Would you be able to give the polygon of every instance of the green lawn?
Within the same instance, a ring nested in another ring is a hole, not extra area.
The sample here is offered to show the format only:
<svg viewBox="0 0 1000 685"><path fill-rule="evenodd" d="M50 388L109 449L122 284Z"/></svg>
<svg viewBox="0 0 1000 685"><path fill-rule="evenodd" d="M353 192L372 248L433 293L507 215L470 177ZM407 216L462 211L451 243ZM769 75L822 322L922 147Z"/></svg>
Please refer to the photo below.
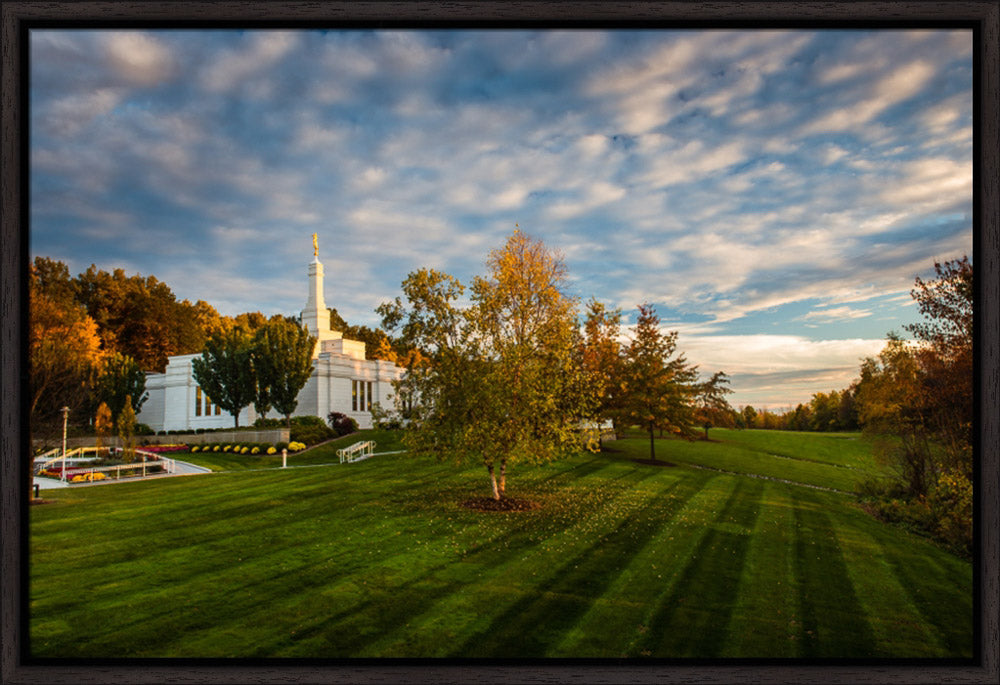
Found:
<svg viewBox="0 0 1000 685"><path fill-rule="evenodd" d="M543 509L517 513L477 513L457 506L460 501L488 493L485 470L387 455L348 465L280 469L280 456L206 464L226 473L47 491L55 503L31 507L31 650L40 657L370 657L374 656L571 657L958 657L972 654L972 564L865 514L847 494L780 482L773 477L849 491L844 475L870 468L858 437L712 430L713 442L657 441L657 454L677 467L644 466L631 461L648 450L643 438L614 442L615 452L585 455L548 465L512 469L508 494L539 500ZM298 455L301 465L335 462L335 443ZM379 451L394 446L389 435L381 435ZM711 467L768 477L723 474Z"/></svg>
<svg viewBox="0 0 1000 685"><path fill-rule="evenodd" d="M312 466L339 463L336 450L362 440L375 440L377 444L376 452L386 452L402 450L397 432L370 430L361 435L352 434L297 453L291 451L288 456L288 466ZM246 455L212 451L191 453L171 453L166 455L217 471L252 470L264 468L279 468L282 464L282 457L280 453L273 455Z"/></svg>

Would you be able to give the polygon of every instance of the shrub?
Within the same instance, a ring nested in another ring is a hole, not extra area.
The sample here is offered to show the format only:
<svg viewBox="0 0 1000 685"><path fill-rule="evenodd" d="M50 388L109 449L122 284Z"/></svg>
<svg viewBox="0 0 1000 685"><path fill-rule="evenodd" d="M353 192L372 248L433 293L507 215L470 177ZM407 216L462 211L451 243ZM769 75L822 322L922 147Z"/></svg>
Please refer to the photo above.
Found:
<svg viewBox="0 0 1000 685"><path fill-rule="evenodd" d="M233 446L226 444L222 449L223 452L229 452L232 447Z"/></svg>
<svg viewBox="0 0 1000 685"><path fill-rule="evenodd" d="M288 444L288 450L291 452L296 452L305 449L306 445L301 442L293 441Z"/></svg>
<svg viewBox="0 0 1000 685"><path fill-rule="evenodd" d="M285 423L284 419L278 418L257 418L252 427L265 429L278 428L285 428Z"/></svg>
<svg viewBox="0 0 1000 685"><path fill-rule="evenodd" d="M336 437L336 433L331 429L324 425L309 425L297 426L293 425L290 432L290 441L311 445Z"/></svg>
<svg viewBox="0 0 1000 685"><path fill-rule="evenodd" d="M332 429L336 432L337 436L342 436L358 431L358 425L355 419L339 412L330 412L328 415L328 420Z"/></svg>
<svg viewBox="0 0 1000 685"><path fill-rule="evenodd" d="M271 446L267 448L266 454L271 455L275 455L278 451L275 446Z"/></svg>
<svg viewBox="0 0 1000 685"><path fill-rule="evenodd" d="M246 446L244 446L240 449L240 453L243 454L247 454L250 450L250 448Z"/></svg>
<svg viewBox="0 0 1000 685"><path fill-rule="evenodd" d="M289 444L290 443L282 441L275 444L276 451L280 452L281 450L286 449L288 448Z"/></svg>
<svg viewBox="0 0 1000 685"><path fill-rule="evenodd" d="M257 455L260 453L260 449L258 446L254 446L250 451L251 456L252 455Z"/></svg>
<svg viewBox="0 0 1000 685"><path fill-rule="evenodd" d="M192 454L198 452L200 448L198 445L193 445L195 446L192 446L190 451Z"/></svg>
<svg viewBox="0 0 1000 685"><path fill-rule="evenodd" d="M326 425L320 417L316 416L310 416L297 416L290 419L292 426L315 426L326 427Z"/></svg>

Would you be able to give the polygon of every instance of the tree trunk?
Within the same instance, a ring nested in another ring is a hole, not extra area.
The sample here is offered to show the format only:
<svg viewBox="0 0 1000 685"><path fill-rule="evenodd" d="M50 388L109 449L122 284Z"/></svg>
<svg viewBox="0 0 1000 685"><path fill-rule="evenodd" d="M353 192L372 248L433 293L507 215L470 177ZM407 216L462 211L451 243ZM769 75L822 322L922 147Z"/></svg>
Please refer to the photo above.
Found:
<svg viewBox="0 0 1000 685"><path fill-rule="evenodd" d="M654 426L653 422L650 422L649 427L649 434L650 456L650 460L655 460L654 435Z"/></svg>
<svg viewBox="0 0 1000 685"><path fill-rule="evenodd" d="M233 412L234 422L235 428L238 429L239 427L239 411L238 411L234 413Z"/></svg>
<svg viewBox="0 0 1000 685"><path fill-rule="evenodd" d="M499 500L500 498L497 481L495 477L494 469L492 464L487 466L489 474L492 488L493 496L494 500Z"/></svg>
<svg viewBox="0 0 1000 685"><path fill-rule="evenodd" d="M707 441L709 439L708 436L709 427L706 423L706 425L704 425L704 439Z"/></svg>
<svg viewBox="0 0 1000 685"><path fill-rule="evenodd" d="M286 420L286 427L289 431L290 432L291 425L290 420L290 414L286 414L285 416Z"/></svg>
<svg viewBox="0 0 1000 685"><path fill-rule="evenodd" d="M505 480L506 460L501 460L500 474L499 487L499 492L501 496L505 496Z"/></svg>

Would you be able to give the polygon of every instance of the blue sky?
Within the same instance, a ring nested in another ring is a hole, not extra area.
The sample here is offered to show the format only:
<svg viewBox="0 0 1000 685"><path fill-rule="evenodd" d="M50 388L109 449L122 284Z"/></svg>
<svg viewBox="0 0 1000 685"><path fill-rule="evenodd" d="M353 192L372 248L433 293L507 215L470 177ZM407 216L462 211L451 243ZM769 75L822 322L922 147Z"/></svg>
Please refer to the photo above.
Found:
<svg viewBox="0 0 1000 685"><path fill-rule="evenodd" d="M90 265L159 277L182 299L208 301L222 313L297 313L306 303L305 269L312 256L311 233L318 233L328 301L351 323L376 326L375 306L396 296L406 273L426 265L468 281L516 226L564 254L574 295L623 308L630 323L640 302L654 303L666 329L679 331L679 348L707 375L722 369L732 377L732 403L783 408L851 383L861 359L879 351L887 333L919 318L909 294L915 276L933 275L933 262L972 255L972 34L964 30L689 31L129 31L35 30L30 34L30 250L82 272Z"/></svg>

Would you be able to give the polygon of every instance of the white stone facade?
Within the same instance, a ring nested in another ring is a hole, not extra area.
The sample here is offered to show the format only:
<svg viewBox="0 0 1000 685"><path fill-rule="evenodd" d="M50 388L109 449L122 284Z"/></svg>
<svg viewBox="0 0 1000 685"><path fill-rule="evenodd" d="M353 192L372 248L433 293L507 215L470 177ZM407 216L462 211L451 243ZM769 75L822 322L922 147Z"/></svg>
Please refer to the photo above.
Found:
<svg viewBox="0 0 1000 685"><path fill-rule="evenodd" d="M372 427L370 406L378 401L383 407L392 407L392 381L401 378L403 370L391 362L365 359L365 343L343 338L341 333L329 329L329 314L323 298L323 266L316 255L308 267L309 287L306 307L301 314L302 323L318 340L314 354L312 375L298 395L298 407L292 416L311 415L325 419L330 412L336 411L354 418L362 429ZM201 355L189 354L170 357L164 374L146 374L146 388L149 395L136 419L156 430L192 430L200 428L225 428L233 426L233 416L212 403L201 391L192 375L192 360ZM239 416L239 426L251 426L258 417L253 407L243 408ZM280 416L272 410L266 417L275 418Z"/></svg>

